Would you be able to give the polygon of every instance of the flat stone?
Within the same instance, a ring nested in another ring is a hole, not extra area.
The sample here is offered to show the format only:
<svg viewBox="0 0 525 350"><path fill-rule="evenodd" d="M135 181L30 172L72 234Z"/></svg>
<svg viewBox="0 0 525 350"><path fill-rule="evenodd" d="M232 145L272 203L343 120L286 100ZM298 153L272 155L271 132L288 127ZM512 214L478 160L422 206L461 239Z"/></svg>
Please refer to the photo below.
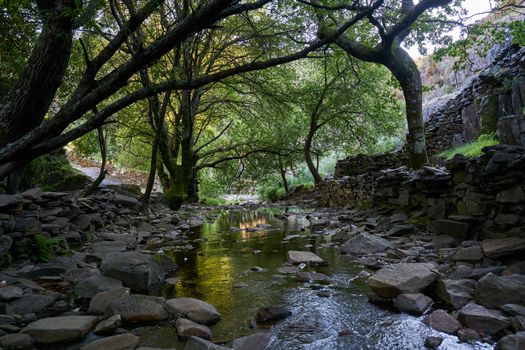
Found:
<svg viewBox="0 0 525 350"><path fill-rule="evenodd" d="M475 263L483 259L484 255L481 246L472 246L470 247L462 248L457 251L453 258L454 261L459 261L466 262Z"/></svg>
<svg viewBox="0 0 525 350"><path fill-rule="evenodd" d="M161 283L164 279L164 272L162 268L154 259L151 255L144 254L137 252L119 252L107 254L102 261L101 266L101 271L108 276L120 280L127 287L136 292L147 291L149 287Z"/></svg>
<svg viewBox="0 0 525 350"><path fill-rule="evenodd" d="M116 204L132 208L136 207L139 203L139 200L133 197L115 193L113 200Z"/></svg>
<svg viewBox="0 0 525 350"><path fill-rule="evenodd" d="M525 251L525 239L516 237L511 238L495 239L489 239L482 241L482 247L484 252L487 257L492 258L499 258L507 256L512 255Z"/></svg>
<svg viewBox="0 0 525 350"><path fill-rule="evenodd" d="M433 303L432 299L420 293L402 293L397 296L393 301L396 308L403 312L419 315L424 313Z"/></svg>
<svg viewBox="0 0 525 350"><path fill-rule="evenodd" d="M496 345L494 349L495 350L521 350L525 349L525 332L518 332L518 333L510 335L508 335L500 339Z"/></svg>
<svg viewBox="0 0 525 350"><path fill-rule="evenodd" d="M443 301L455 309L459 309L466 305L470 301L472 300L476 287L476 282L472 280L468 279L461 279L457 280L451 279L439 279L436 283L435 291L437 296Z"/></svg>
<svg viewBox="0 0 525 350"><path fill-rule="evenodd" d="M95 316L60 316L41 319L31 323L20 331L23 334L27 334L33 338L36 343L47 344L78 340L84 337L95 325L99 318Z"/></svg>
<svg viewBox="0 0 525 350"><path fill-rule="evenodd" d="M184 350L229 350L229 348L223 347L201 338L193 336L190 336L184 348Z"/></svg>
<svg viewBox="0 0 525 350"><path fill-rule="evenodd" d="M381 297L389 299L393 298L402 293L411 293L420 291L432 284L438 275L434 272L434 265L429 263L398 263L400 264L388 265L382 268L374 275L368 279L368 284L375 293Z"/></svg>
<svg viewBox="0 0 525 350"><path fill-rule="evenodd" d="M131 295L114 300L107 305L105 309L105 316L108 317L120 314L124 323L152 322L165 320L170 316L164 306L158 302L154 301L155 298L141 295Z"/></svg>
<svg viewBox="0 0 525 350"><path fill-rule="evenodd" d="M468 234L470 227L468 223L450 220L444 219L436 220L431 224L438 233L462 238L466 238Z"/></svg>
<svg viewBox="0 0 525 350"><path fill-rule="evenodd" d="M81 281L76 285L74 289L74 293L78 296L82 298L93 298L97 294L101 292L120 287L122 287L122 283L120 280L105 276L101 275L94 275Z"/></svg>
<svg viewBox="0 0 525 350"><path fill-rule="evenodd" d="M139 340L139 337L129 333L121 334L109 337L96 340L86 345L80 349L84 350L134 350Z"/></svg>
<svg viewBox="0 0 525 350"><path fill-rule="evenodd" d="M213 305L198 299L185 297L181 297L167 300L166 304L171 311L175 314L203 324L212 324L217 322L221 319L221 315Z"/></svg>
<svg viewBox="0 0 525 350"><path fill-rule="evenodd" d="M363 232L347 240L340 248L343 253L360 255L376 253L380 253L384 252L389 249L393 249L394 247L392 243L383 238Z"/></svg>
<svg viewBox="0 0 525 350"><path fill-rule="evenodd" d="M266 307L262 307L257 310L256 318L257 322L273 322L281 320L286 318L292 315L291 311L285 308L277 306L270 306Z"/></svg>
<svg viewBox="0 0 525 350"><path fill-rule="evenodd" d="M0 194L0 210L4 210L10 208L16 207L22 204L23 200L22 196L18 195L14 195Z"/></svg>
<svg viewBox="0 0 525 350"><path fill-rule="evenodd" d="M489 273L478 281L475 294L475 298L477 303L487 307L496 309L506 304L523 304L525 300L525 275L520 275L516 274L505 276L497 276L491 273Z"/></svg>
<svg viewBox="0 0 525 350"><path fill-rule="evenodd" d="M98 242L94 242L90 247L92 257L93 256L100 260L104 259L107 254L111 253L120 252L124 252L128 246L125 242L117 241L100 241Z"/></svg>
<svg viewBox="0 0 525 350"><path fill-rule="evenodd" d="M443 310L436 310L429 315L424 318L423 323L424 323L434 329L445 333L452 334L456 333L460 327L460 323L454 318L445 311Z"/></svg>
<svg viewBox="0 0 525 350"><path fill-rule="evenodd" d="M206 339L211 339L211 333L210 329L206 326L195 322L185 318L180 318L177 319L175 326L177 331L178 336L184 339L191 336L195 336Z"/></svg>
<svg viewBox="0 0 525 350"><path fill-rule="evenodd" d="M0 337L0 346L3 348L8 350L13 349L33 349L33 345L34 341L32 337L26 334L8 334Z"/></svg>
<svg viewBox="0 0 525 350"><path fill-rule="evenodd" d="M401 225L395 225L385 234L388 236L399 236L411 234L414 230L415 228L413 225L409 224L405 224Z"/></svg>
<svg viewBox="0 0 525 350"><path fill-rule="evenodd" d="M323 265L327 263L321 258L315 254L311 252L307 251L288 251L288 258L291 263L296 264L301 264L303 263L309 265Z"/></svg>
<svg viewBox="0 0 525 350"><path fill-rule="evenodd" d="M329 277L321 273L313 272L299 272L295 278L296 283L297 282L308 282L312 281L313 282L318 282L326 284L330 282Z"/></svg>
<svg viewBox="0 0 525 350"><path fill-rule="evenodd" d="M27 294L20 298L15 300L7 305L6 312L11 315L17 314L40 313L48 308L53 305L56 299L54 296L43 294Z"/></svg>
<svg viewBox="0 0 525 350"><path fill-rule="evenodd" d="M118 287L105 291L101 292L95 295L91 300L89 304L88 312L95 314L103 314L107 305L114 300L130 295L130 289L125 287Z"/></svg>
<svg viewBox="0 0 525 350"><path fill-rule="evenodd" d="M509 319L505 317L499 312L494 310L490 310L481 305L473 303L469 303L462 308L459 313L458 319L462 324L479 332L494 334L506 328L511 324Z"/></svg>
<svg viewBox="0 0 525 350"><path fill-rule="evenodd" d="M268 333L260 332L234 340L232 346L234 350L264 350L271 339L271 335Z"/></svg>
<svg viewBox="0 0 525 350"><path fill-rule="evenodd" d="M22 297L24 294L22 289L18 287L14 286L8 286L4 287L0 287L0 299L5 300L3 301L8 301Z"/></svg>
<svg viewBox="0 0 525 350"><path fill-rule="evenodd" d="M282 266L278 268L277 267L276 272L279 274L294 274L300 272L301 270L299 267L295 266Z"/></svg>
<svg viewBox="0 0 525 350"><path fill-rule="evenodd" d="M120 315L114 315L109 318L98 323L93 332L96 334L110 334L114 332L122 323L122 319Z"/></svg>

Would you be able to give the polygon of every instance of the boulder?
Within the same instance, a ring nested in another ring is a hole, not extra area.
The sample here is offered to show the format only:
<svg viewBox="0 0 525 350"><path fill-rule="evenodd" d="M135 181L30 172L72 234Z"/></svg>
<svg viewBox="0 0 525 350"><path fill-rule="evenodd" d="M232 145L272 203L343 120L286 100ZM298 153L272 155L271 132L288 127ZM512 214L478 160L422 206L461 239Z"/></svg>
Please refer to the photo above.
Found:
<svg viewBox="0 0 525 350"><path fill-rule="evenodd" d="M256 318L257 322L273 322L281 320L286 318L292 315L291 311L285 308L277 306L270 306L266 307L262 307L257 310Z"/></svg>
<svg viewBox="0 0 525 350"><path fill-rule="evenodd" d="M426 338L424 344L426 348L433 349L437 349L442 344L443 340L443 337L429 336L427 337Z"/></svg>
<svg viewBox="0 0 525 350"><path fill-rule="evenodd" d="M525 316L525 306L514 304L505 304L500 308L508 314L512 316Z"/></svg>
<svg viewBox="0 0 525 350"><path fill-rule="evenodd" d="M423 319L423 323L429 326L438 331L450 334L455 334L460 327L460 323L453 317L443 310L436 310L427 316Z"/></svg>
<svg viewBox="0 0 525 350"><path fill-rule="evenodd" d="M230 350L229 348L223 347L201 338L193 336L189 337L185 347L184 346L184 350Z"/></svg>
<svg viewBox="0 0 525 350"><path fill-rule="evenodd" d="M22 297L24 294L22 289L18 287L14 286L8 286L4 287L0 287L0 299L4 301L8 301Z"/></svg>
<svg viewBox="0 0 525 350"><path fill-rule="evenodd" d="M89 304L88 312L95 314L103 314L107 305L114 300L130 295L130 289L125 287L118 287L105 291L101 292L95 295L91 300Z"/></svg>
<svg viewBox="0 0 525 350"><path fill-rule="evenodd" d="M234 340L232 346L234 350L264 350L269 342L271 337L269 333L260 332Z"/></svg>
<svg viewBox="0 0 525 350"><path fill-rule="evenodd" d="M19 334L10 334L0 337L0 347L8 350L13 349L33 349L33 345L34 341L32 337L26 334L22 334L18 333Z"/></svg>
<svg viewBox="0 0 525 350"><path fill-rule="evenodd" d="M499 258L507 256L512 255L525 251L525 239L517 237L510 237L512 238L494 239L489 239L482 241L482 247L485 255L490 258Z"/></svg>
<svg viewBox="0 0 525 350"><path fill-rule="evenodd" d="M491 273L489 273L478 281L475 295L475 299L477 303L490 308L499 308L506 304L525 304L525 275L520 275L516 274L505 276L497 276Z"/></svg>
<svg viewBox="0 0 525 350"><path fill-rule="evenodd" d="M74 289L74 293L78 296L82 298L93 298L97 294L101 292L120 287L122 287L122 282L119 280L105 276L99 275L93 275L81 281L76 285Z"/></svg>
<svg viewBox="0 0 525 350"><path fill-rule="evenodd" d="M162 303L160 302L159 298L151 297L142 295L132 295L113 300L105 307L105 316L109 317L120 314L124 323L152 322L157 321L161 321L166 319L170 316Z"/></svg>
<svg viewBox="0 0 525 350"><path fill-rule="evenodd" d="M109 337L96 340L82 347L81 350L134 350L140 338L130 333L125 334L121 334Z"/></svg>
<svg viewBox="0 0 525 350"><path fill-rule="evenodd" d="M505 317L499 312L494 310L490 310L481 305L473 303L469 303L461 309L458 316L458 320L465 326L480 332L494 334L506 328L511 324L509 319Z"/></svg>
<svg viewBox="0 0 525 350"><path fill-rule="evenodd" d="M468 279L461 279L457 280L451 279L439 279L436 284L435 292L439 299L440 299L455 309L459 309L466 305L470 301L472 300L476 287L476 282L472 280Z"/></svg>
<svg viewBox="0 0 525 350"><path fill-rule="evenodd" d="M21 334L26 334L32 337L36 343L43 344L50 344L77 340L83 338L95 325L99 319L97 316L60 316L41 319L31 323L21 330Z"/></svg>
<svg viewBox="0 0 525 350"><path fill-rule="evenodd" d="M311 252L307 251L288 251L288 258L291 263L298 265L298 264L315 265L323 265L327 263L321 258L315 254Z"/></svg>
<svg viewBox="0 0 525 350"><path fill-rule="evenodd" d="M214 306L201 300L185 297L179 297L181 298L168 299L166 303L171 312L179 316L187 318L196 322L209 325L217 322L221 319L221 315Z"/></svg>
<svg viewBox="0 0 525 350"><path fill-rule="evenodd" d="M424 313L433 303L432 299L420 293L402 293L397 296L393 301L396 308L403 312L419 315Z"/></svg>
<svg viewBox="0 0 525 350"><path fill-rule="evenodd" d="M108 276L120 280L125 286L130 288L135 292L147 291L150 286L158 284L162 282L164 278L164 272L162 268L154 259L151 255L144 254L137 252L118 252L107 254L102 261L101 266L101 271Z"/></svg>
<svg viewBox="0 0 525 350"><path fill-rule="evenodd" d="M500 339L496 345L494 349L495 350L521 350L525 349L525 332L518 332L518 333L510 335L508 335Z"/></svg>
<svg viewBox="0 0 525 350"><path fill-rule="evenodd" d="M191 336L194 336L206 339L211 339L211 333L210 329L206 326L181 317L177 319L175 326L177 331L178 336L185 339Z"/></svg>
<svg viewBox="0 0 525 350"><path fill-rule="evenodd" d="M343 253L350 254L363 255L367 254L380 253L384 252L389 249L393 249L394 247L392 243L383 238L363 232L347 240L340 248Z"/></svg>
<svg viewBox="0 0 525 350"><path fill-rule="evenodd" d="M22 314L33 313L37 314L42 312L48 308L53 305L56 299L55 296L43 294L27 294L20 298L15 300L8 304L6 309L6 313L11 315L18 314Z"/></svg>
<svg viewBox="0 0 525 350"><path fill-rule="evenodd" d="M389 265L382 268L374 275L368 279L368 284L375 293L381 297L389 299L393 298L402 293L408 293L419 292L433 283L438 276L434 270L434 265L430 263L398 263L400 264Z"/></svg>

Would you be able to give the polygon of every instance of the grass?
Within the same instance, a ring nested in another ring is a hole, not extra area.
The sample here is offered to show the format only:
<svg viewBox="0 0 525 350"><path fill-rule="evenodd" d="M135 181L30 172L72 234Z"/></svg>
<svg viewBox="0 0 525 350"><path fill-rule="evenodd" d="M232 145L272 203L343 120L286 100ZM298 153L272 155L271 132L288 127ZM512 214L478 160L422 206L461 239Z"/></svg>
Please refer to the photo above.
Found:
<svg viewBox="0 0 525 350"><path fill-rule="evenodd" d="M482 155L482 148L494 145L499 144L499 142L494 134L485 134L479 136L475 142L469 143L453 149L442 152L439 156L449 159L453 157L457 154L462 154L467 157L476 157Z"/></svg>
<svg viewBox="0 0 525 350"><path fill-rule="evenodd" d="M50 238L40 234L34 236L34 239L36 247L36 251L38 258L46 262L50 261L53 256L53 247L59 244L59 238Z"/></svg>

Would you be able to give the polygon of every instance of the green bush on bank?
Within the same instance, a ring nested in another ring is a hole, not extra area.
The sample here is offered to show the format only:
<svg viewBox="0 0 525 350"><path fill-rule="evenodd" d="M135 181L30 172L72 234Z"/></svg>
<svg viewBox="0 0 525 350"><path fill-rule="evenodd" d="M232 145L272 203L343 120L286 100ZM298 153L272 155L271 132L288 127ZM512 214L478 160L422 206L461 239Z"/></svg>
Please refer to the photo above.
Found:
<svg viewBox="0 0 525 350"><path fill-rule="evenodd" d="M476 157L482 155L482 148L494 145L499 144L495 134L491 133L492 134L486 134L480 135L476 141L471 143L466 144L456 148L442 152L439 156L444 158L449 159L453 157L457 154L462 154L467 157Z"/></svg>

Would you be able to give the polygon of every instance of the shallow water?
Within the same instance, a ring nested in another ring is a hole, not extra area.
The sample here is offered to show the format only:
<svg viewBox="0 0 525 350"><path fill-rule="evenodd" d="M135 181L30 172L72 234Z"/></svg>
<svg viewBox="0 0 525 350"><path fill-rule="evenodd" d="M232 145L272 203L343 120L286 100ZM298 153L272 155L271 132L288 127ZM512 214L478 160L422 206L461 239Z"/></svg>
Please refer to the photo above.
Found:
<svg viewBox="0 0 525 350"><path fill-rule="evenodd" d="M268 350L393 349L425 349L423 342L427 335L438 335L446 338L439 349L492 349L491 345L479 343L473 346L459 343L455 337L434 331L422 324L420 318L381 309L367 302L367 287L364 279L355 277L364 268L351 262L330 245L328 237L311 233L308 228L308 221L299 210L289 209L293 213L284 221L274 217L285 210L270 209L221 212L213 224L206 224L193 235L195 250L180 252L166 252L175 257L181 269L174 275L182 279L174 286L166 287L162 293L167 297L189 296L204 300L214 305L222 315L222 320L212 327L213 341L230 345L233 339L262 330L249 328L249 322L259 307L271 305L282 305L293 311L292 316L265 330L273 334ZM291 275L277 275L274 271L287 260L287 250L308 250L316 253L328 262L326 267L306 268L305 271L318 271L329 276L332 282L326 288L334 294L328 298L322 298L307 284L294 282ZM141 339L140 345L183 349L182 343L178 340L173 326L165 325L155 329ZM245 231L258 225L270 225L267 229L250 232ZM339 337L338 332L349 329L350 335ZM262 271L254 272L250 269L255 266L262 267ZM289 235L300 235L287 241L282 239ZM243 288L234 288L238 283L246 283ZM235 232L229 229L235 227L243 230Z"/></svg>

